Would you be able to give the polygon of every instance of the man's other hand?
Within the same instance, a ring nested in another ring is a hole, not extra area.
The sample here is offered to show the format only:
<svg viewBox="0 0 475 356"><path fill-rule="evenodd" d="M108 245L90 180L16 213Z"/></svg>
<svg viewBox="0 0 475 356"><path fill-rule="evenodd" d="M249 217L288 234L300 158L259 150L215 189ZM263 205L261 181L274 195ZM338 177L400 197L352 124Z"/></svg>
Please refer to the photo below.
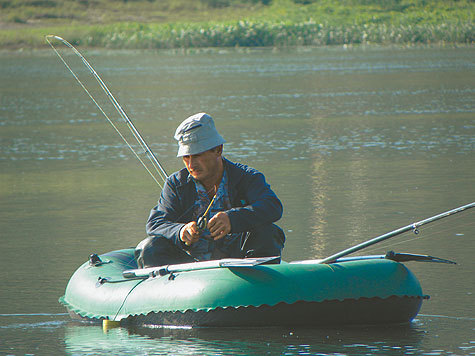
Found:
<svg viewBox="0 0 475 356"><path fill-rule="evenodd" d="M219 239L230 233L231 229L231 225L230 220L226 212L219 212L210 219L208 223L208 229L211 233L211 237L215 240Z"/></svg>

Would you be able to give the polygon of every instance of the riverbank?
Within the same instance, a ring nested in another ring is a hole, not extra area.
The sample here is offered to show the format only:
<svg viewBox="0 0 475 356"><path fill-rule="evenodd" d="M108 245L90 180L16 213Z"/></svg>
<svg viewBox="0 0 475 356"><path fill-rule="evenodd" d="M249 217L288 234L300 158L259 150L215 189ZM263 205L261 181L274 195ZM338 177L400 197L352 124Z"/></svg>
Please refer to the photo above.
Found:
<svg viewBox="0 0 475 356"><path fill-rule="evenodd" d="M181 7L161 7L153 1L143 0L116 2L106 7L108 0L92 2L84 1L75 2L75 7L66 7L70 1L48 0L38 1L16 0L16 4L24 3L23 12L21 6L13 7L13 0L3 0L0 33L0 48L40 48L45 46L44 36L52 33L62 36L75 45L110 48L150 49L220 47L261 47L310 46L377 44L473 44L475 40L473 18L475 4L467 0L461 0L452 2L442 1L402 0L375 1L371 0L341 0L337 2L304 0L245 1L230 1L224 7L225 0L180 1ZM30 6L33 2L43 6Z"/></svg>

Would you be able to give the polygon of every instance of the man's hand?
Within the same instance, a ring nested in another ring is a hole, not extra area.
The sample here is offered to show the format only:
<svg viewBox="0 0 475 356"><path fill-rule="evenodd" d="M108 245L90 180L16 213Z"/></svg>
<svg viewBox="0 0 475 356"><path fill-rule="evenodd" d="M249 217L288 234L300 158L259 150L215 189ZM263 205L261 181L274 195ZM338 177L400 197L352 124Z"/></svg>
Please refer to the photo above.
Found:
<svg viewBox="0 0 475 356"><path fill-rule="evenodd" d="M219 212L210 219L208 223L208 229L211 233L211 237L215 240L219 239L230 233L231 229L231 225L230 220L226 212Z"/></svg>
<svg viewBox="0 0 475 356"><path fill-rule="evenodd" d="M180 231L180 240L184 242L186 244L185 245L189 246L198 241L200 237L200 233L198 229L197 224L195 221L194 221L187 223Z"/></svg>

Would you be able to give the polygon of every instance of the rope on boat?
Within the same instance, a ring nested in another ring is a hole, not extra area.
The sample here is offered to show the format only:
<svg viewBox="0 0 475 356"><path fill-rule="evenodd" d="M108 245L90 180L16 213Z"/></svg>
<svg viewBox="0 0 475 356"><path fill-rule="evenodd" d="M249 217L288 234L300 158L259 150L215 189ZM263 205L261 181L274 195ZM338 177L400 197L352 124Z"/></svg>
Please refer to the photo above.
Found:
<svg viewBox="0 0 475 356"><path fill-rule="evenodd" d="M121 305L120 306L112 320L115 321L119 313L127 300L128 297L136 287L142 283L145 279L142 279L132 287L124 298Z"/></svg>

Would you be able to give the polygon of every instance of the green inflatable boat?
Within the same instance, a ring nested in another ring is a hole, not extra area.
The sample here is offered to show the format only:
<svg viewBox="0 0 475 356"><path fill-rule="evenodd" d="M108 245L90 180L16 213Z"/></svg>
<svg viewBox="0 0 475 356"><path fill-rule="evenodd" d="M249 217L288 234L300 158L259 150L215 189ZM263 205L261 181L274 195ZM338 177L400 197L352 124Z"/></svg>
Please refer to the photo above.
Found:
<svg viewBox="0 0 475 356"><path fill-rule="evenodd" d="M343 258L328 264L322 264L315 260L274 264L271 258L241 259L229 259L143 269L137 269L133 248L106 253L100 256L93 254L71 277L64 296L59 299L73 317L91 321L118 321L122 325L224 326L280 326L349 324L407 323L418 314L424 296L419 281L407 267L398 261L413 260L415 255L389 253L385 255Z"/></svg>

